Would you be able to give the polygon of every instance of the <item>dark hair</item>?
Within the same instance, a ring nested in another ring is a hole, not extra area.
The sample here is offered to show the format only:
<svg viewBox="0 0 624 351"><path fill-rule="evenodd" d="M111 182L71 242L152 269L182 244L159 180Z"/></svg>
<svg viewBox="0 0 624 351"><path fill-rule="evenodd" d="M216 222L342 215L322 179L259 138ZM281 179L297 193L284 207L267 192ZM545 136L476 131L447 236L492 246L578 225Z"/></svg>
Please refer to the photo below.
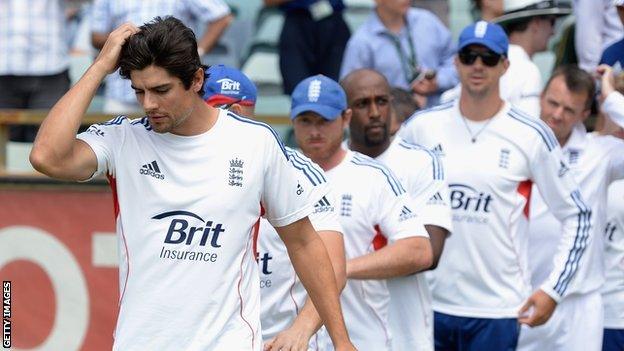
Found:
<svg viewBox="0 0 624 351"><path fill-rule="evenodd" d="M415 111L419 110L419 107L412 95L409 91L394 86L391 90L392 102L392 106L400 123L401 123L411 116Z"/></svg>
<svg viewBox="0 0 624 351"><path fill-rule="evenodd" d="M171 16L165 17L156 17L151 21L141 26L139 32L131 36L122 47L119 62L121 76L126 79L130 79L130 73L134 70L141 70L153 64L164 69L170 74L180 79L187 90L191 87L194 74L200 68L207 68L201 64L195 34L178 19ZM198 94L202 97L204 92L202 87Z"/></svg>
<svg viewBox="0 0 624 351"><path fill-rule="evenodd" d="M555 70L547 82L543 91L546 91L555 77L563 76L567 89L574 93L585 93L587 97L585 105L585 110L590 109L594 100L596 89L593 77L587 72L575 65L562 65Z"/></svg>

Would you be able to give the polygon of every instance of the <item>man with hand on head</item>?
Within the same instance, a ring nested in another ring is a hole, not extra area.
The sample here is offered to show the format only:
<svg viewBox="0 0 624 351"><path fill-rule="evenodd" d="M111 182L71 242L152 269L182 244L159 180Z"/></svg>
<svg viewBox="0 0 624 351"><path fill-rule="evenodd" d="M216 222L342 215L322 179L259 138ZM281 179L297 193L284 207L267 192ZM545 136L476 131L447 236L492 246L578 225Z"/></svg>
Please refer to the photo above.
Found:
<svg viewBox="0 0 624 351"><path fill-rule="evenodd" d="M296 140L302 151L323 169L339 198L340 222L343 228L347 265L347 283L341 297L346 322L350 336L358 350L391 350L391 333L387 324L389 295L386 285L386 279L408 275L428 269L432 263L432 252L427 232L417 217L414 205L400 182L388 168L366 156L342 147L343 130L349 125L352 111L347 105L345 93L338 83L322 75L307 78L299 83L293 92L291 114ZM327 349L323 343L321 349Z"/></svg>
<svg viewBox="0 0 624 351"><path fill-rule="evenodd" d="M436 150L442 157L450 189L450 199L453 216L453 235L448 238L437 269L433 271L434 281L432 287L435 324L434 328L436 349L445 350L477 349L494 351L516 349L520 323L533 327L547 322L558 302L567 297L569 285L575 281L575 272L585 263L581 259L590 236L592 224L591 209L584 203L553 133L543 122L525 115L500 97L499 82L509 65L507 57L508 41L503 29L498 25L480 21L465 28L459 36L459 50L455 62L462 86L459 100L417 113L402 127L401 134L406 140ZM527 268L527 229L531 186L535 183L556 217L563 222L558 249L552 251L553 268L545 282L532 293Z"/></svg>
<svg viewBox="0 0 624 351"><path fill-rule="evenodd" d="M258 241L254 248L260 271L260 282L261 294L260 313L264 350L308 350L318 344L315 334L321 326L322 322L294 269L288 256L287 249L276 230L266 218L260 218L254 227L253 238ZM338 201L328 182L322 169L296 150L285 147L292 165L299 171L300 183L310 190L305 194L314 206L314 211L310 216L310 221L321 238L329 254L339 289L343 289L346 281L345 253L341 227L338 218ZM251 80L243 73L237 69L222 65L210 67L207 72L209 76L204 84L205 90L203 98L211 106L222 108L248 118L254 118L257 89Z"/></svg>
<svg viewBox="0 0 624 351"><path fill-rule="evenodd" d="M353 350L342 319L336 283L327 251L308 219L313 207L305 195L308 190L300 182L276 133L268 125L240 117L212 107L203 101L204 70L197 51L197 42L192 30L173 17L157 18L139 28L125 23L110 34L99 55L80 80L51 110L41 126L30 156L31 163L39 171L55 178L85 180L101 174L107 175L113 189L120 251L120 292L119 313L113 350L158 350L173 349L196 350L259 350L261 345L258 274L253 252L253 228L262 214L276 227L287 248L293 265L326 325L337 350ZM86 132L75 135L98 87L106 76L118 68L124 78L129 79L146 116L135 121L119 116L108 122L91 126Z"/></svg>
<svg viewBox="0 0 624 351"><path fill-rule="evenodd" d="M433 152L421 146L408 143L398 136L392 138L389 131L391 124L391 90L386 78L374 70L361 69L352 72L340 82L347 94L348 105L351 111L349 148L373 158L387 166L394 172L405 187L415 206L412 210L418 215L428 232L433 250L433 264L431 269L435 268L442 252L445 239L452 229L450 210L448 203L448 185L444 179L444 172L441 162ZM424 274L418 274L388 279L387 283L390 294L389 319L393 350L433 350L433 311L431 305L431 294Z"/></svg>

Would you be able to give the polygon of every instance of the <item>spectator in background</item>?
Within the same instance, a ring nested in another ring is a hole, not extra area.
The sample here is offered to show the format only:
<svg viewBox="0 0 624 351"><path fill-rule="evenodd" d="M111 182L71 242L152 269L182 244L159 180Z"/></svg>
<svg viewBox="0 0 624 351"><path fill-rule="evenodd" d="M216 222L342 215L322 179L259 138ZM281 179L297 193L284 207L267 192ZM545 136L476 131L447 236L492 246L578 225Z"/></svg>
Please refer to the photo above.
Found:
<svg viewBox="0 0 624 351"><path fill-rule="evenodd" d="M420 108L410 92L400 88L394 88L390 89L391 100L392 106L391 110L390 135L393 136L398 132L403 122L409 118L413 113L420 109Z"/></svg>
<svg viewBox="0 0 624 351"><path fill-rule="evenodd" d="M101 49L111 31L122 24L128 22L138 25L148 22L157 16L173 16L179 19L189 27L194 28L193 24L203 24L207 27L203 36L198 39L198 52L201 56L210 51L233 19L228 6L221 0L190 0L186 1L166 0L94 0L92 11L92 43L95 48ZM104 113L121 114L139 112L141 109L137 102L129 80L122 79L118 73L106 76L105 85L105 92Z"/></svg>
<svg viewBox="0 0 624 351"><path fill-rule="evenodd" d="M622 38L624 35L624 30L613 5L613 0L574 0L574 14L576 18L575 43L577 57L579 66L590 73L594 72L599 62L601 54L605 48Z"/></svg>
<svg viewBox="0 0 624 351"><path fill-rule="evenodd" d="M548 47L548 42L554 33L554 26L557 17L569 15L572 11L568 4L559 4L555 1L535 0L504 0L504 15L493 20L504 28L509 38L509 52L510 68L501 80L502 88L502 94L513 104L520 109L537 118L540 114L539 99L542 88L541 74L537 66L531 59L536 53L546 51Z"/></svg>
<svg viewBox="0 0 624 351"><path fill-rule="evenodd" d="M0 5L0 108L13 109L47 109L53 106L71 86L68 72L69 64L69 44L66 30L65 5L64 0L1 0ZM10 126L10 140L20 142L33 142L37 132L37 126Z"/></svg>
<svg viewBox="0 0 624 351"><path fill-rule="evenodd" d="M436 104L440 93L456 85L458 80L453 61L455 49L450 32L434 14L424 9L410 8L410 0L376 0L377 5L367 20L356 32L348 42L340 74L342 78L354 70L362 68L370 68L382 73L388 80L391 86L410 90L416 95L426 99L427 107Z"/></svg>
<svg viewBox="0 0 624 351"><path fill-rule="evenodd" d="M342 0L263 0L266 6L278 6L286 15L279 42L280 69L283 81L284 93L291 94L295 86L305 78L318 74L322 74L334 80L338 79L345 46L350 36L350 30L343 18L342 12L346 8Z"/></svg>
<svg viewBox="0 0 624 351"><path fill-rule="evenodd" d="M474 17L477 19L481 19L485 21L490 21L497 17L501 16L503 13L503 0L472 0L473 5L475 10L477 10L477 16Z"/></svg>
<svg viewBox="0 0 624 351"><path fill-rule="evenodd" d="M605 49L600 60L600 64L605 64L610 66L614 68L616 74L620 73L624 64L624 38ZM614 0L613 4L616 8L617 13L621 23L624 23L624 0Z"/></svg>

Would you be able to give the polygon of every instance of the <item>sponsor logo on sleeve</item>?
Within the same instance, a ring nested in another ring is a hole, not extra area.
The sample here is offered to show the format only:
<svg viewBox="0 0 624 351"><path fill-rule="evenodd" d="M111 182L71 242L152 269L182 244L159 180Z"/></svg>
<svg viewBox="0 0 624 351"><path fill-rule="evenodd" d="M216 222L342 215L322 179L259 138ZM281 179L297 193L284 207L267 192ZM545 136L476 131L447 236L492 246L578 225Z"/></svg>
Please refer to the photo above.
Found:
<svg viewBox="0 0 624 351"><path fill-rule="evenodd" d="M409 219L414 218L417 216L411 209L404 205L401 210L401 212L399 216L399 222L402 222Z"/></svg>
<svg viewBox="0 0 624 351"><path fill-rule="evenodd" d="M314 213L330 212L334 212L334 208L326 197L327 196L323 196L314 206Z"/></svg>
<svg viewBox="0 0 624 351"><path fill-rule="evenodd" d="M91 125L86 131L86 133L92 134L98 136L104 137L105 135L104 131L102 131L98 125Z"/></svg>

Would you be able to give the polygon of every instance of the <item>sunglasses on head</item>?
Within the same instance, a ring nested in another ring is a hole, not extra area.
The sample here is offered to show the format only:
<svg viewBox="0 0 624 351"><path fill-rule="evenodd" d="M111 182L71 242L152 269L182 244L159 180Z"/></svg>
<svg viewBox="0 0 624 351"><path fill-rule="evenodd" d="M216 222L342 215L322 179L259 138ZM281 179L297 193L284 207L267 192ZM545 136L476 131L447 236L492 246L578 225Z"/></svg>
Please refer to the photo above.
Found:
<svg viewBox="0 0 624 351"><path fill-rule="evenodd" d="M480 57L483 64L489 67L494 67L501 61L502 55L496 53L490 50L483 52L476 51L468 49L462 49L458 54L459 59L462 64L466 65L470 65L474 64L477 58Z"/></svg>

